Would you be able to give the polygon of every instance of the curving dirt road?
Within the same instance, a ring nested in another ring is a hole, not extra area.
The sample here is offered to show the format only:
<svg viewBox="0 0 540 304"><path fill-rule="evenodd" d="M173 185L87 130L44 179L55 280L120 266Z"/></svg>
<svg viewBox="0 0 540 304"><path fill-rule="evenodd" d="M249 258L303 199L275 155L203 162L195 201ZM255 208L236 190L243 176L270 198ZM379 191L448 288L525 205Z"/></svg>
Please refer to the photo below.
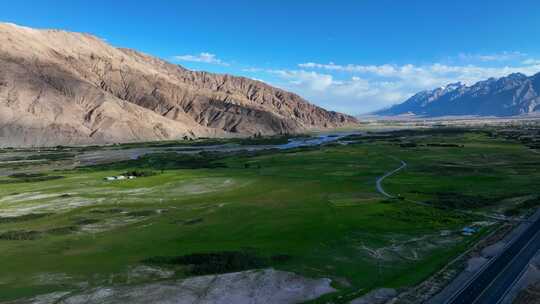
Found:
<svg viewBox="0 0 540 304"><path fill-rule="evenodd" d="M382 186L382 183L384 179L398 172L403 169L407 166L407 163L401 160L397 159L395 159L400 161L401 162L401 166L393 170L388 172L382 176L377 178L376 183L376 188L379 193L388 198L395 198L396 196L390 194L385 191Z"/></svg>

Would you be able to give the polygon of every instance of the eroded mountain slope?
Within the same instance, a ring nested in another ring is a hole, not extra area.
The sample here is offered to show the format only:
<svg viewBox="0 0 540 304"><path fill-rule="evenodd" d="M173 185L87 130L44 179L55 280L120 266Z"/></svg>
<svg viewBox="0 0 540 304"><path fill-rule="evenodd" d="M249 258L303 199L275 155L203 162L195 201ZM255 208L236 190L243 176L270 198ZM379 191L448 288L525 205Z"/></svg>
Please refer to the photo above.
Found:
<svg viewBox="0 0 540 304"><path fill-rule="evenodd" d="M296 95L247 78L191 71L133 50L116 48L91 35L53 30L39 30L8 24L0 24L0 146L34 146L66 144L81 144L173 139L185 137L247 136L255 134L265 135L302 132L311 129L340 127L356 123L356 119L343 114L327 111L311 104Z"/></svg>

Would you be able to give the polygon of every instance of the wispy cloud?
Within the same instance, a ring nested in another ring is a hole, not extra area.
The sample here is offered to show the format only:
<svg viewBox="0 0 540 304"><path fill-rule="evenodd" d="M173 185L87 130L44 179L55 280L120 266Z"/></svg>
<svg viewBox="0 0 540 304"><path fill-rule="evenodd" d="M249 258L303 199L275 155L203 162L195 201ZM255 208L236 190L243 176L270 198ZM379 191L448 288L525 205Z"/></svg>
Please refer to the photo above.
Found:
<svg viewBox="0 0 540 304"><path fill-rule="evenodd" d="M469 61L492 62L501 62L517 60L521 59L527 56L527 54L517 51L506 51L502 52L489 54L473 54L463 53L459 54L458 58L465 61Z"/></svg>
<svg viewBox="0 0 540 304"><path fill-rule="evenodd" d="M522 64L527 65L540 65L540 59L536 59L530 58L528 59L527 59L523 61L522 60Z"/></svg>
<svg viewBox="0 0 540 304"><path fill-rule="evenodd" d="M293 91L326 108L351 113L356 113L368 111L380 108L384 105L396 103L406 98L410 95L403 92L402 86L399 82L375 81L355 76L350 77L346 79L337 79L331 74L302 70L274 70L269 72L280 77L283 81L274 83L285 89Z"/></svg>
<svg viewBox="0 0 540 304"><path fill-rule="evenodd" d="M389 76L396 73L397 71L395 66L389 64L379 65L357 65L353 64L339 65L332 62L325 64L318 63L312 62L304 63L298 64L299 68L309 69L322 69L330 71L350 72L367 73L371 73L383 76Z"/></svg>
<svg viewBox="0 0 540 304"><path fill-rule="evenodd" d="M264 69L253 67L249 67L251 68L244 68L243 67L242 72L252 73L256 73L264 71Z"/></svg>
<svg viewBox="0 0 540 304"><path fill-rule="evenodd" d="M331 75L317 73L312 71L310 72L302 70L268 70L268 72L276 75L287 81L290 85L302 88L308 89L315 92L321 92L327 89L332 85L336 83Z"/></svg>
<svg viewBox="0 0 540 304"><path fill-rule="evenodd" d="M401 102L421 90L431 89L459 81L469 85L493 77L498 78L517 72L531 75L540 72L540 60L522 58L522 53L501 53L498 58L483 55L477 58L475 64L453 64L434 63L422 65L405 64L401 65L392 64L372 65L345 64L308 62L297 65L297 69L287 70L273 70L267 71L281 78L280 86L293 91L329 108L355 113L372 111L393 104ZM501 64L503 55L522 59L512 64ZM498 60L499 64L495 66L481 63Z"/></svg>
<svg viewBox="0 0 540 304"><path fill-rule="evenodd" d="M533 74L540 71L540 62L534 61L524 61L522 65L513 66L489 67L474 65L449 65L438 63L420 66L411 64L399 65L383 64L385 65L357 65L351 64L343 65L339 65L332 63L324 64L310 62L297 65L302 69L334 71L370 75L371 77L386 78L392 78L404 80L417 87L427 87L440 85L441 83L459 81L469 83L492 77L501 77L511 73L519 72L527 74Z"/></svg>
<svg viewBox="0 0 540 304"><path fill-rule="evenodd" d="M229 66L230 64L220 59L214 54L207 52L202 52L196 55L181 55L173 56L173 60L177 61L194 62L212 64L225 66Z"/></svg>
<svg viewBox="0 0 540 304"><path fill-rule="evenodd" d="M522 52L503 52L490 54L460 54L449 60L423 64L394 64L388 63L376 65L366 65L351 63L340 64L333 62L324 63L312 61L298 64L291 68L265 68L254 66L238 67L238 71L244 72L251 77L296 93L324 107L353 114L369 112L401 102L420 91L444 86L450 83L461 82L470 85L476 82L493 77L497 78L518 72L530 75L540 72L540 60L530 57ZM202 63L226 66L231 65L210 52L203 52L197 55L186 55L174 56L174 61L181 61Z"/></svg>

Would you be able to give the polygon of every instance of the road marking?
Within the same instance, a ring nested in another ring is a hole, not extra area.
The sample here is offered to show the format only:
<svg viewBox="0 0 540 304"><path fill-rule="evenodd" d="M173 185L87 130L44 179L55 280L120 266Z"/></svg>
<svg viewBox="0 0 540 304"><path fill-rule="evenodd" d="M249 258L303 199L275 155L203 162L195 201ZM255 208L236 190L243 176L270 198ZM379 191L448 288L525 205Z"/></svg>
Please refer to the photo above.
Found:
<svg viewBox="0 0 540 304"><path fill-rule="evenodd" d="M462 292L471 286L482 273L501 256L505 253L507 249L511 247L523 234L527 233L528 229L536 223L539 219L531 223L529 227L525 228L519 235L515 236L513 240L507 243L505 247L494 257L489 260L486 264L482 266L480 270L475 273L465 284L449 297L447 301L443 302L446 304L450 303L462 294ZM512 264L519 254L521 254L523 250L525 250L540 232L540 230L533 235L514 257L510 261L497 275L490 283L486 288L484 288L480 294L474 299L473 303L476 303L478 300L485 292L508 267Z"/></svg>
<svg viewBox="0 0 540 304"><path fill-rule="evenodd" d="M508 294L519 281L523 276L528 269L530 264L530 261L529 261L516 278L510 285L509 287L501 297L497 303L495 304L498 304L502 302L506 297Z"/></svg>
<svg viewBox="0 0 540 304"><path fill-rule="evenodd" d="M536 238L540 233L540 230L538 230L521 249L508 263L497 275L490 283L478 296L473 303L476 303L482 296L495 282L513 263L519 256ZM504 296L508 292L508 288L504 295L498 300L497 304L501 302L501 301ZM525 266L524 268L528 267L529 261Z"/></svg>

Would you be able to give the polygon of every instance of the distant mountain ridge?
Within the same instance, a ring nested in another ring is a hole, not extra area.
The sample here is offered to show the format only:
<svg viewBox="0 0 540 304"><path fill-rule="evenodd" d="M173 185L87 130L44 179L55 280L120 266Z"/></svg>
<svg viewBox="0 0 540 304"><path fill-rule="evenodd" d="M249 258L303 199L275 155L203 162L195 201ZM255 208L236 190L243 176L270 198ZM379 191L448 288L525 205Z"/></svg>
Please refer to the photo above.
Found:
<svg viewBox="0 0 540 304"><path fill-rule="evenodd" d="M357 124L357 120L351 116L323 109L310 103L297 95L248 78L194 71L133 50L113 47L97 37L87 34L55 30L39 30L6 23L0 23L0 146L40 146L96 144L176 139L187 137L222 137L300 133L315 129L333 128Z"/></svg>
<svg viewBox="0 0 540 304"><path fill-rule="evenodd" d="M540 72L530 77L520 73L515 73L501 78L493 78L468 86L458 82L429 91L420 92L400 104L375 112L376 115L389 116L411 114L428 117L447 116L462 116L466 115L477 116L498 116L502 117L529 114L540 111Z"/></svg>

